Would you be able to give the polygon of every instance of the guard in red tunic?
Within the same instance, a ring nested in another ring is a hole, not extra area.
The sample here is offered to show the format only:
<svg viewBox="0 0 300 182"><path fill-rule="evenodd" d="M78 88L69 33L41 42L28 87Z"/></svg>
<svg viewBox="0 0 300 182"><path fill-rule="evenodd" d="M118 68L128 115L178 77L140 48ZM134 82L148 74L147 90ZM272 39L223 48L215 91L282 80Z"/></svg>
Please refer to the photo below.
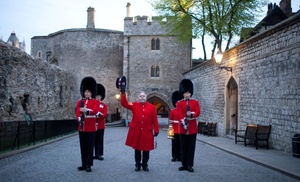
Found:
<svg viewBox="0 0 300 182"><path fill-rule="evenodd" d="M174 131L174 135L172 140L171 141L172 151L171 149L172 155L172 162L179 161L181 161L182 156L181 155L181 151L180 132L180 120L184 117L182 117L180 112L176 106L178 101L182 99L182 97L179 92L180 91L176 91L172 93L172 103L175 108L170 111L169 119L169 123L172 124L172 125Z"/></svg>
<svg viewBox="0 0 300 182"><path fill-rule="evenodd" d="M96 114L98 113L99 101L94 99L96 94L97 89L96 80L92 77L86 77L81 81L80 91L83 98L78 101L76 107L76 117L78 121L78 126L79 136L81 155L81 161L82 165L77 169L81 171L86 170L87 172L91 172L91 166L93 166L93 149L95 141L96 125Z"/></svg>
<svg viewBox="0 0 300 182"><path fill-rule="evenodd" d="M99 105L99 117L95 120L97 120L97 128L95 140L95 154L94 159L103 160L104 160L103 154L104 148L104 137L105 123L105 119L107 116L107 106L103 101L105 97L105 87L101 84L97 84L97 90L96 99L100 102Z"/></svg>
<svg viewBox="0 0 300 182"><path fill-rule="evenodd" d="M197 130L197 123L196 119L200 114L200 105L198 101L190 97L193 95L193 83L188 79L183 79L180 83L179 87L179 91L180 93L183 97L183 99L177 102L177 107L180 111L182 116L184 116L185 117L181 120L180 135L181 140L182 158L182 165L179 169L179 171L187 170L190 172L194 172L193 166L194 162L194 158L196 142Z"/></svg>
<svg viewBox="0 0 300 182"><path fill-rule="evenodd" d="M159 133L159 128L156 108L151 103L147 102L147 95L143 92L138 93L138 100L135 102L128 102L127 97L125 93L126 79L124 76L119 79L119 85L117 82L117 88L121 88L121 105L126 108L132 111L132 119L129 126L128 134L126 140L125 145L132 147L135 151L135 171L140 171L141 167L145 171L149 171L148 164L150 150L154 150L154 139Z"/></svg>

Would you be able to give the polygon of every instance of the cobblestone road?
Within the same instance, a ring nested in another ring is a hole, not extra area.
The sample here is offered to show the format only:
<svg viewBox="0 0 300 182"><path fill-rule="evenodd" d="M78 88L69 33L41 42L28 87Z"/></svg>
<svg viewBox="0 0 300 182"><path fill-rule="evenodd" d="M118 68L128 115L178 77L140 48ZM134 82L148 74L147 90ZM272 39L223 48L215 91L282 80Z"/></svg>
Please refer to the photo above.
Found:
<svg viewBox="0 0 300 182"><path fill-rule="evenodd" d="M292 182L297 180L278 172L240 158L201 142L197 142L194 166L195 173L191 173L187 171L178 171L178 167L181 166L180 162L171 162L171 142L167 137L166 129L162 129L158 137L158 146L156 150L150 152L149 168L149 172L142 171L138 172L134 172L134 150L124 145L128 127L107 127L105 131L105 142L104 161L95 160L92 168L92 172L78 171L77 168L80 164L80 155L78 134L50 144L0 160L0 182L18 182L55 181L59 182L80 181L102 181L106 182L111 181L115 182L132 181L143 181L147 182L160 181L168 182L197 181L236 181L251 182L255 181L272 182L279 181Z"/></svg>

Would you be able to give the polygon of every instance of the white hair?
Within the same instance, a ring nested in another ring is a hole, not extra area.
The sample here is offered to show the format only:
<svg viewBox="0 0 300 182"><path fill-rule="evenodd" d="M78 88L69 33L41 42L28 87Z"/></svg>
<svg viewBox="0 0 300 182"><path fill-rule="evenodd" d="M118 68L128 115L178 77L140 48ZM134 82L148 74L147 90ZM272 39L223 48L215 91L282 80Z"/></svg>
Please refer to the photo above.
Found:
<svg viewBox="0 0 300 182"><path fill-rule="evenodd" d="M143 93L145 96L146 94L146 98L147 98L147 94L143 91L139 91L137 95L138 98L139 96L139 95Z"/></svg>

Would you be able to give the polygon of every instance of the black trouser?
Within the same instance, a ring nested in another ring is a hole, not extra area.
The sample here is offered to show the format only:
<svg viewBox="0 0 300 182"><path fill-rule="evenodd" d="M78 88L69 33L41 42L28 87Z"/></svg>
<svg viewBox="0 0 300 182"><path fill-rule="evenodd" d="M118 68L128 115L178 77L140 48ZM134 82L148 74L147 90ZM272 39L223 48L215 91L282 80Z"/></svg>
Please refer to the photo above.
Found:
<svg viewBox="0 0 300 182"><path fill-rule="evenodd" d="M97 132L79 132L79 139L80 143L81 157L82 167L91 166L93 166L93 151L95 140L95 133Z"/></svg>
<svg viewBox="0 0 300 182"><path fill-rule="evenodd" d="M182 157L181 154L181 149L180 142L181 144L180 139L180 134L176 134L178 133L174 134L174 139L171 140L172 144L172 158L175 159L180 159L180 161Z"/></svg>
<svg viewBox="0 0 300 182"><path fill-rule="evenodd" d="M95 156L98 157L103 155L104 145L104 129L99 129L96 131L95 146Z"/></svg>
<svg viewBox="0 0 300 182"><path fill-rule="evenodd" d="M180 134L181 141L182 159L182 166L185 167L191 166L192 168L194 161L194 156L195 152L196 140L197 134L192 134L188 135L184 134Z"/></svg>
<svg viewBox="0 0 300 182"><path fill-rule="evenodd" d="M142 166L146 167L148 166L149 156L149 151L145 151L135 150L135 158L136 166L140 166L143 165ZM141 164L141 160L142 160L142 164Z"/></svg>

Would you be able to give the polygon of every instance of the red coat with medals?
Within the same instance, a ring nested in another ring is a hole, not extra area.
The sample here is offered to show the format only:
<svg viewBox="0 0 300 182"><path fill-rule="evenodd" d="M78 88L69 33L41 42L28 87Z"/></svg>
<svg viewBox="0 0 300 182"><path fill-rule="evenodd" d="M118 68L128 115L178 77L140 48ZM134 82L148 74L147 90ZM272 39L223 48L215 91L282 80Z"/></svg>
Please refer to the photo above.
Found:
<svg viewBox="0 0 300 182"><path fill-rule="evenodd" d="M107 116L107 105L101 101L100 100L98 111L100 112L100 116L96 119L98 119L98 129L104 129L105 127L105 119Z"/></svg>
<svg viewBox="0 0 300 182"><path fill-rule="evenodd" d="M143 104L139 102L128 103L127 99L126 94L121 94L121 105L126 108L132 111L132 119L129 125L129 126L128 134L126 140L125 145L129 146L136 150L147 151L153 150L154 148L154 132L159 134L159 128L157 115L156 108L151 103L147 102Z"/></svg>
<svg viewBox="0 0 300 182"><path fill-rule="evenodd" d="M200 115L200 105L198 101L194 99L191 98L187 101L183 99L177 102L177 107L179 110L183 118L182 119L180 125L180 133L183 134L196 134L198 131L197 122L196 118ZM188 103L190 107L190 111L192 114L193 115L192 118L188 118L188 132L186 132L186 131L181 124L183 120L186 116L186 107Z"/></svg>
<svg viewBox="0 0 300 182"><path fill-rule="evenodd" d="M175 108L170 111L169 119L171 123L172 121L172 126L174 130L174 133L179 134L180 132L180 121L183 117L182 118L181 113L179 109Z"/></svg>
<svg viewBox="0 0 300 182"><path fill-rule="evenodd" d="M96 127L96 119L95 115L98 113L99 101L95 99L85 99L85 98L79 100L76 105L76 115L77 121L79 121L81 116L83 113L84 117L83 132L94 132L97 130ZM92 110L88 113L84 113L80 112L81 102L83 101L85 107ZM78 131L81 131L81 123L79 122L78 125Z"/></svg>

